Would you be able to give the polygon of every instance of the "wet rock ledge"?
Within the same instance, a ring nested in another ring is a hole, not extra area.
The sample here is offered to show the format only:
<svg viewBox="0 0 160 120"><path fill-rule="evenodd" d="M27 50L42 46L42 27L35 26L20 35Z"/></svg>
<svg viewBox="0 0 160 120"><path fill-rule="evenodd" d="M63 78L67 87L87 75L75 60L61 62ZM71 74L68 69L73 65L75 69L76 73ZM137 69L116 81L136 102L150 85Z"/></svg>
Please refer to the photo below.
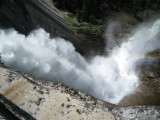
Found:
<svg viewBox="0 0 160 120"><path fill-rule="evenodd" d="M148 119L152 120L156 120L160 119L160 107L152 106L130 107L121 107L101 101L84 93L74 89L68 87L62 84L48 81L44 81L26 74L15 71L5 67L0 66L0 107L3 106L17 117L17 119L32 120L38 119L39 120L73 120L99 120L128 120L132 119L139 120L139 119L144 120ZM5 115L3 112L3 116L9 116L8 111Z"/></svg>

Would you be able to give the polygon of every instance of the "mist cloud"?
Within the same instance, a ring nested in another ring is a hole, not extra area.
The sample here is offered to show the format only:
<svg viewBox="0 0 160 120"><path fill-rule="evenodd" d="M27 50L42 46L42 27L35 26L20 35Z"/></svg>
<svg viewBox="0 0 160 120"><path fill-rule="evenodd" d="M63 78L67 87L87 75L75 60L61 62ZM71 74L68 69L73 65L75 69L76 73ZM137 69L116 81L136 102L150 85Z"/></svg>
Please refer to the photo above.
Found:
<svg viewBox="0 0 160 120"><path fill-rule="evenodd" d="M160 41L159 37L160 27L160 20L156 20L151 27L139 28L134 34L129 37L119 46L112 46L109 56L96 56L88 63L80 54L76 52L74 46L70 43L61 38L50 38L50 35L42 29L38 29L33 31L27 36L19 33L13 29L5 30L0 30L0 51L3 63L7 66L15 69L21 71L40 77L46 80L61 82L72 87L83 91L100 99L113 103L117 104L123 97L131 93L135 90L139 83L139 81L135 71L135 66L139 59L143 57L147 53L156 49L160 48Z"/></svg>

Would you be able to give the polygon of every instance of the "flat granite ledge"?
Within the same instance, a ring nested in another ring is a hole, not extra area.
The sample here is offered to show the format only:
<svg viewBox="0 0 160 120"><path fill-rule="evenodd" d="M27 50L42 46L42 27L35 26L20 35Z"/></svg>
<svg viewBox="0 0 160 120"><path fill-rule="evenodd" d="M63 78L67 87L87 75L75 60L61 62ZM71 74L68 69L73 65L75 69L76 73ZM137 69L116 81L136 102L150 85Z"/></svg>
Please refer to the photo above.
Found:
<svg viewBox="0 0 160 120"><path fill-rule="evenodd" d="M3 101L5 105L10 106L11 112L17 116L17 114L22 117L19 119L28 119L23 116L27 115L34 119L43 120L61 120L65 119L74 120L91 120L89 119L96 120L98 119L103 120L128 120L132 119L139 120L145 120L147 119L156 120L160 119L160 107L152 106L148 106L126 107L120 107L103 101L99 100L80 91L71 88L60 83L51 82L49 81L45 81L35 77L33 77L24 73L21 73L2 66L0 68L0 94L6 99L15 105L13 106L8 104L8 102ZM23 112L16 111L15 106L19 107L18 108ZM0 101L3 100L1 96Z"/></svg>

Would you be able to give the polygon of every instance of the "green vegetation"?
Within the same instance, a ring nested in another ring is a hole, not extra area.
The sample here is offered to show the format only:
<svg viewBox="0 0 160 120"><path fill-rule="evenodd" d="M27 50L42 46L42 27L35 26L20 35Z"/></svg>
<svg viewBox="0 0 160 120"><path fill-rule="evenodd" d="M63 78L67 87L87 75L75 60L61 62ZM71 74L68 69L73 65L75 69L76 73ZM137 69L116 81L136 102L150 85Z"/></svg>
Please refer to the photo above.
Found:
<svg viewBox="0 0 160 120"><path fill-rule="evenodd" d="M103 15L104 14L101 14L104 7L106 8L106 6L103 7L103 9L100 9L101 10L99 11L99 8L95 7L97 6L101 6L100 5L98 5L102 3L97 0L91 0L93 1L89 0L53 0L55 6L59 8L59 9L66 10L72 13L77 17L79 22L80 22L84 21L89 22L93 24L102 24L102 20L101 19Z"/></svg>
<svg viewBox="0 0 160 120"><path fill-rule="evenodd" d="M73 32L75 33L82 34L94 34L99 35L101 34L104 27L103 25L104 17L109 16L113 16L115 12L116 13L121 12L129 13L133 16L139 21L143 21L142 20L150 11L159 9L160 7L160 0L53 0L55 6L64 11L67 11L65 12L64 13L65 19L68 24Z"/></svg>
<svg viewBox="0 0 160 120"><path fill-rule="evenodd" d="M110 19L114 20L115 19L121 23L122 23L122 27L123 31L121 29L121 33L116 36L122 37L124 32L129 32L128 24L130 25L134 25L141 21L142 21L150 15L160 9L160 0L53 0L54 4L57 8L62 10L64 14L64 18L68 24L71 30L74 34L80 38L83 44L83 48L86 48L86 51L92 51L96 52L103 53L104 48L105 46L104 29L105 27L104 22L106 22L106 19Z"/></svg>
<svg viewBox="0 0 160 120"><path fill-rule="evenodd" d="M64 18L68 25L71 31L77 36L81 39L81 44L87 53L91 53L89 52L94 51L96 53L103 53L104 47L104 41L102 36L104 27L104 25L95 25L87 22L79 21L78 22L78 18L73 14L68 12L63 12L63 14Z"/></svg>
<svg viewBox="0 0 160 120"><path fill-rule="evenodd" d="M79 22L85 21L94 24L102 24L103 17L112 15L113 12L125 12L130 13L136 16L136 14L140 12L141 11L146 11L146 14L148 10L155 10L160 9L160 0L53 0L54 3L56 7L60 8L58 9L66 10L72 13L77 16Z"/></svg>
<svg viewBox="0 0 160 120"><path fill-rule="evenodd" d="M62 12L64 13L64 17L69 26L72 31L72 32L80 34L86 34L91 35L95 34L97 35L101 34L102 31L104 26L102 25L94 25L90 23L84 22L82 22L78 21L77 17L71 13L67 12Z"/></svg>

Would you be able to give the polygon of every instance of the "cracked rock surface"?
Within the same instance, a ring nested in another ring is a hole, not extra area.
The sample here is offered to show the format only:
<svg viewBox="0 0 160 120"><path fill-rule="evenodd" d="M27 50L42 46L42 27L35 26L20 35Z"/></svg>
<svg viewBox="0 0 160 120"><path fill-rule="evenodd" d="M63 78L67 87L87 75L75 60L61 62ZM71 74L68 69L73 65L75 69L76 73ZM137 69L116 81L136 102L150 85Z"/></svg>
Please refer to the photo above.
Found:
<svg viewBox="0 0 160 120"><path fill-rule="evenodd" d="M119 107L115 105L105 102L99 100L93 97L89 96L84 93L74 89L68 87L62 84L53 82L46 81L30 76L26 74L15 71L4 67L0 67L0 94L7 99L20 108L21 109L14 109L15 106L10 106L4 99L0 98L0 102L9 107L7 108L21 119L27 119L27 117L34 117L29 119L48 120L88 120L98 120L96 119L103 120L128 120L132 119L139 120L147 120L145 119L155 120L160 119L160 107L149 106L137 107ZM25 114L20 111L25 111Z"/></svg>

